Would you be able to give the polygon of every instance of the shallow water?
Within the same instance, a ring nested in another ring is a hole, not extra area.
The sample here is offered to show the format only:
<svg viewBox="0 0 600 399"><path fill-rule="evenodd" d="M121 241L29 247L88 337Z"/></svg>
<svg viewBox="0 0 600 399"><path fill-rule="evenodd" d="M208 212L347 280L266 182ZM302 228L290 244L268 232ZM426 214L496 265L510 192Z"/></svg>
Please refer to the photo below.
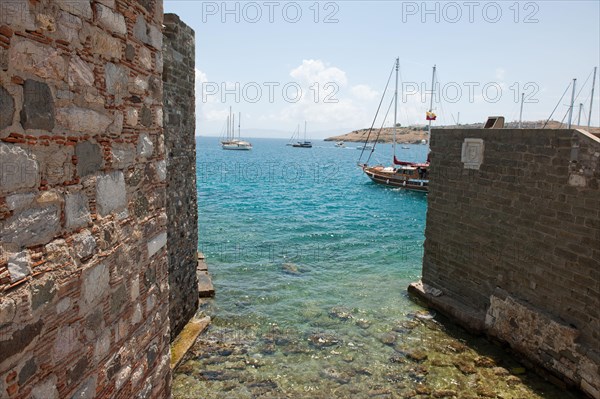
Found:
<svg viewBox="0 0 600 399"><path fill-rule="evenodd" d="M200 338L186 362L174 373L173 396L179 398L362 398L456 397L465 398L578 398L542 380L496 346L471 337L410 301L405 288L420 276L427 195L390 189L371 183L355 165L360 154L350 143L348 148L334 148L333 143L317 142L311 150L285 147L285 140L253 139L254 149L249 152L222 151L216 138L202 138L198 148L199 249L205 253L218 295L202 309L214 319L210 328ZM425 160L427 146L415 145L398 153L406 160ZM388 145L377 148L373 159L386 163L392 148Z"/></svg>

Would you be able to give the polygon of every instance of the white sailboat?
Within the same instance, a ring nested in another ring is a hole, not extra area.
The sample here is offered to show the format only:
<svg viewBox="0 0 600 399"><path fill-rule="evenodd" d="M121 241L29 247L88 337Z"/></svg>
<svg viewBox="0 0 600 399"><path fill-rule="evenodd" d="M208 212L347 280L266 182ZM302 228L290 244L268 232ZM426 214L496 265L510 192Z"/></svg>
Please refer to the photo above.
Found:
<svg viewBox="0 0 600 399"><path fill-rule="evenodd" d="M239 113L238 122L238 139L235 138L235 115L232 115L231 108L230 106L230 114L227 120L227 135L225 140L221 141L222 149L227 150L252 150L252 144L247 141L241 140L241 112Z"/></svg>

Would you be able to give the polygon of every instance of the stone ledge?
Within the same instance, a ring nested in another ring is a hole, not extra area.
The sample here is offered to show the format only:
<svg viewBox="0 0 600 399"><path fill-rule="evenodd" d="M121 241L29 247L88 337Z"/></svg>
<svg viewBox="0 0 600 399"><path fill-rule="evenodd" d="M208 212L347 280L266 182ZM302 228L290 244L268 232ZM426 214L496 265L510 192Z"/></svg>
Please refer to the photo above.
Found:
<svg viewBox="0 0 600 399"><path fill-rule="evenodd" d="M408 293L414 298L428 306L437 310L454 321L469 332L478 335L483 334L485 330L485 312L478 312L455 300L449 297L444 295L442 291L428 286L420 281L409 284Z"/></svg>
<svg viewBox="0 0 600 399"><path fill-rule="evenodd" d="M171 354L170 367L172 371L179 366L187 353L195 342L198 336L207 328L211 321L211 317L207 316L200 319L195 317L187 323L179 335L176 337L171 346Z"/></svg>
<svg viewBox="0 0 600 399"><path fill-rule="evenodd" d="M196 271L198 283L198 294L200 298L209 298L215 296L215 291L212 282L205 259L204 255L200 252L198 252L197 259L197 267Z"/></svg>

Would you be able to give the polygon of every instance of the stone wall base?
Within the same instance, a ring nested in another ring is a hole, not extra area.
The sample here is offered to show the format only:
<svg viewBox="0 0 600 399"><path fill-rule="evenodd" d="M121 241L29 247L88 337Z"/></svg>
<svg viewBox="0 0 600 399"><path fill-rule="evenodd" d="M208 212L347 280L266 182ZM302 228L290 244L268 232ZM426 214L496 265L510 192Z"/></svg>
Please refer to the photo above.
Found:
<svg viewBox="0 0 600 399"><path fill-rule="evenodd" d="M429 286L420 281L412 284L407 288L410 294L427 305L439 311L472 333L483 334L507 344L516 352L522 355L536 366L558 377L568 385L578 387L592 399L600 399L600 353L578 341L579 331L544 312L511 296L501 289L496 289L490 297L490 305L486 312L479 312L447 295L441 290Z"/></svg>

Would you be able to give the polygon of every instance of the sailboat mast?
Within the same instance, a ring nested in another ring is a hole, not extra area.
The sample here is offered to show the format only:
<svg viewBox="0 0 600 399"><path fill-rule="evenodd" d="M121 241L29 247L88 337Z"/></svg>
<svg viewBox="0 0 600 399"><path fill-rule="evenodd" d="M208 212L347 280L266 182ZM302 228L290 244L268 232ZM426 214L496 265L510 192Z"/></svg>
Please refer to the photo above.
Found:
<svg viewBox="0 0 600 399"><path fill-rule="evenodd" d="M231 119L232 113L232 109L230 105L230 107L228 121L228 134L227 136L228 140L231 140L232 132L232 117Z"/></svg>
<svg viewBox="0 0 600 399"><path fill-rule="evenodd" d="M433 66L432 81L432 86L430 104L429 112L431 113L433 108L434 88L436 65ZM428 134L428 140L431 140L431 119L429 119Z"/></svg>
<svg viewBox="0 0 600 399"><path fill-rule="evenodd" d="M239 112L238 125L238 139L241 139L241 112Z"/></svg>
<svg viewBox="0 0 600 399"><path fill-rule="evenodd" d="M590 101L590 106L588 120L588 129L589 129L591 124L592 110L593 101L595 85L596 79L597 67L594 67L594 73L593 77L591 94Z"/></svg>
<svg viewBox="0 0 600 399"><path fill-rule="evenodd" d="M522 116L523 112L524 96L525 93L522 93L521 99L520 112L518 128L521 129L522 127Z"/></svg>
<svg viewBox="0 0 600 399"><path fill-rule="evenodd" d="M304 130L304 140L306 143L306 132L307 128L306 130L307 125L307 121L305 121Z"/></svg>
<svg viewBox="0 0 600 399"><path fill-rule="evenodd" d="M578 79L573 79L572 97L571 98L569 110L568 125L568 129L571 129L572 123L572 118L574 103L575 96L576 80Z"/></svg>
<svg viewBox="0 0 600 399"><path fill-rule="evenodd" d="M394 101L395 105L394 114L393 139L393 152L394 160L396 157L396 150L397 128L397 115L398 85L399 63L399 57L397 57L396 59L395 72L396 70L395 84L395 88Z"/></svg>

